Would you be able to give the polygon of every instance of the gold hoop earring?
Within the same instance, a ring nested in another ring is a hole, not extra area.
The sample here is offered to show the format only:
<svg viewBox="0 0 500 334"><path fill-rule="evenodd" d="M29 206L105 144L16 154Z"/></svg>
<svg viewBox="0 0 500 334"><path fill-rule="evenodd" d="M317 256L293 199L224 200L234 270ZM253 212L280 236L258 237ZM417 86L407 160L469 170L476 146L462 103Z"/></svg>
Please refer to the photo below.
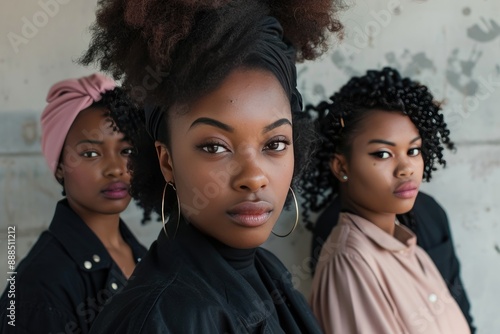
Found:
<svg viewBox="0 0 500 334"><path fill-rule="evenodd" d="M168 216L166 220L165 219L164 208L164 204L167 186L171 186L175 192L177 191L176 190L175 185L171 182L167 182L164 187L163 191L162 200L161 210L162 224L165 235L169 238L168 231L167 233L166 226L167 225L170 219L170 215ZM177 224L174 236L176 235L179 227L180 217L180 210L181 212L180 202L178 197L177 194L176 195L178 207L178 213Z"/></svg>
<svg viewBox="0 0 500 334"><path fill-rule="evenodd" d="M276 233L273 231L271 231L273 235L282 238L289 236L296 228L298 224L299 216L299 211L297 199L295 194L292 188L291 187L289 188L292 194L296 210L296 217L295 222L291 230L287 233L283 235L280 235Z"/></svg>

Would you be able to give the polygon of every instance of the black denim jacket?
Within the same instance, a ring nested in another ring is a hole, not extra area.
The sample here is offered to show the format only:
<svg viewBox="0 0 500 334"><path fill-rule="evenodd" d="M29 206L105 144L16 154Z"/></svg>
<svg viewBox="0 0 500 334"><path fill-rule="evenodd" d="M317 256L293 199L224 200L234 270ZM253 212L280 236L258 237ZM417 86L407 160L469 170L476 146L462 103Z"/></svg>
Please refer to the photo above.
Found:
<svg viewBox="0 0 500 334"><path fill-rule="evenodd" d="M265 302L240 273L226 261L206 236L190 225L182 223L176 236L169 239L161 232L157 240L137 267L127 286L115 296L99 315L91 331L92 334L109 333L151 334L156 333L209 333L274 333L301 334L321 332L313 315L304 297L293 288L290 274L279 260L268 251L261 248L256 249L253 264L267 291L272 298L271 306Z"/></svg>
<svg viewBox="0 0 500 334"><path fill-rule="evenodd" d="M48 229L42 233L25 258L21 261L16 269L15 280L15 327L8 324L12 319L6 316L11 313L6 309L12 299L8 297L9 285L0 299L0 333L88 333L91 325L107 300L127 284L127 280L98 238L68 205L67 200L61 200L57 205L53 219ZM138 263L147 251L136 239L124 223L120 220L120 232L132 250L134 258ZM21 223L17 229L22 230Z"/></svg>

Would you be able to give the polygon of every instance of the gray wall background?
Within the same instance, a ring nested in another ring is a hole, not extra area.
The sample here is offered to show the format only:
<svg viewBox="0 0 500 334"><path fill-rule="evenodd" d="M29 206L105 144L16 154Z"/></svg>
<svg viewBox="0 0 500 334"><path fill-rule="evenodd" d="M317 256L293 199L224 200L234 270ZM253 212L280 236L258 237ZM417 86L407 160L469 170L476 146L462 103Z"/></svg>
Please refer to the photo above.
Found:
<svg viewBox="0 0 500 334"><path fill-rule="evenodd" d="M368 69L389 65L429 86L437 99L443 101L445 115L458 148L455 154L448 152L446 169L437 172L431 183L423 185L423 189L434 196L445 208L449 216L456 248L462 264L462 276L472 304L472 311L480 333L500 333L500 319L497 315L500 277L500 189L500 61L500 0L469 1L459 0L424 1L394 0L360 0L349 4L349 9L342 13L342 20L346 27L346 36L342 43L335 42L329 53L314 63L309 62L299 66L299 85L306 102L316 103L329 96L352 76L362 74ZM39 116L45 104L45 97L50 86L58 80L89 74L93 69L80 67L73 62L84 50L89 41L88 27L93 20L96 1L68 0L43 0L35 1L1 2L0 8L0 277L7 274L7 226L16 226L17 261L22 258L50 222L56 201L61 198L60 188L50 174L40 153ZM273 237L264 245L276 253L291 270L296 286L307 296L310 288L308 262L311 234L300 227L290 238L282 239ZM139 226L140 213L132 204L123 216L145 245L155 239L161 227L155 223Z"/></svg>

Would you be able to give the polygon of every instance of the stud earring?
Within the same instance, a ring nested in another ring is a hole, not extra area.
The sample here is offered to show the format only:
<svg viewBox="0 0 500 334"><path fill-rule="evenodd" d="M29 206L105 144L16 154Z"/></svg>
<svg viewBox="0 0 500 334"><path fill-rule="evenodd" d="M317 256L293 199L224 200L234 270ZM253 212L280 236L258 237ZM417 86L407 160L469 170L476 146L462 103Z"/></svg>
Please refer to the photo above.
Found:
<svg viewBox="0 0 500 334"><path fill-rule="evenodd" d="M342 178L342 180L347 181L348 180L348 176L347 175L343 175Z"/></svg>

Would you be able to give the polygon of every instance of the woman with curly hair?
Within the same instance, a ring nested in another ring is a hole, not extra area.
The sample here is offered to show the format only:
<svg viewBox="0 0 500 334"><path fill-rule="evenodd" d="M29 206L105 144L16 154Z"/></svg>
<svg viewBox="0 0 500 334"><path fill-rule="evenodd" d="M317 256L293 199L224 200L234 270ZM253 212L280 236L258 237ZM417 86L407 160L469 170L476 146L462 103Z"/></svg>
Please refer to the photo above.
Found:
<svg viewBox="0 0 500 334"><path fill-rule="evenodd" d="M64 333L69 332L88 333L93 322L107 300L122 288L146 250L138 241L120 218L120 214L126 209L131 200L129 192L130 176L127 170L127 163L133 148L113 123L109 113L119 114L131 107L126 94L111 79L100 74L94 74L84 77L64 80L52 85L47 97L48 103L41 116L42 134L42 151L50 169L63 188L64 199L58 201L50 227L44 231L15 271L16 292L15 296L10 296L7 288L0 301L1 309L1 333ZM12 320L8 307L14 307L15 315Z"/></svg>
<svg viewBox="0 0 500 334"><path fill-rule="evenodd" d="M325 49L328 33L342 28L334 16L338 6L329 0L311 2L293 1L235 0L191 1L113 0L100 3L90 48L81 59L85 65L97 61L102 69L121 79L132 95L144 108L144 114L131 113L114 117L118 127L128 135L137 151L131 158L132 193L149 217L154 211L162 217L163 230L135 271L129 285L107 305L94 324L93 333L320 333L316 321L302 295L292 287L290 274L276 257L259 246L267 240L288 198L293 209L298 209L293 190L294 180L306 160L311 131L302 115L301 97L296 88L296 59L313 59ZM288 225L291 231L297 221Z"/></svg>
<svg viewBox="0 0 500 334"><path fill-rule="evenodd" d="M422 179L429 181L436 164L446 165L442 152L444 148L454 149L440 107L426 87L408 78L402 78L395 69L385 68L380 71L368 71L365 76L353 78L331 97L332 103L324 102L309 111L318 113L317 121L322 139L321 148L315 156L315 168L305 178L305 210L318 211L328 204L334 195L339 194L342 208L338 223L323 246L316 269L310 301L324 333L470 333L468 324L437 269L425 252L417 246L414 233L398 221L397 216L409 212L412 208Z"/></svg>

